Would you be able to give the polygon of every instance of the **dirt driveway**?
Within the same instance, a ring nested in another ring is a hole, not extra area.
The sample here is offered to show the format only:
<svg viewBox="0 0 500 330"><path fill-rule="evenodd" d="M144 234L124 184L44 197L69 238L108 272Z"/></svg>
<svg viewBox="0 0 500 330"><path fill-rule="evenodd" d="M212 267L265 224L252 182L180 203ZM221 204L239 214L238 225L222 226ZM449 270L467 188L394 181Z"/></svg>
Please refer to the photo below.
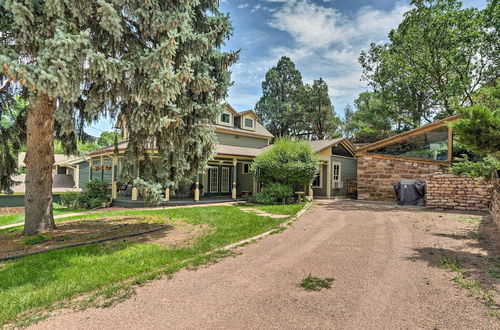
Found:
<svg viewBox="0 0 500 330"><path fill-rule="evenodd" d="M498 246L494 246L492 235L498 235L498 230L493 228L484 216L396 208L382 204L351 202L323 201L316 205L285 231L239 249L240 255L194 271L184 270L174 275L173 279L164 278L137 289L137 295L111 308L95 309L55 316L34 327L49 329L149 329L168 328L196 329L287 328L364 329L500 329L498 309L488 307L487 292L499 291L498 279L487 275L489 263L499 261ZM443 268L443 256L461 262L467 281L481 280L483 291L476 292L459 286L451 280L457 273ZM331 288L317 292L303 291L296 285L310 273L315 276L335 278Z"/></svg>

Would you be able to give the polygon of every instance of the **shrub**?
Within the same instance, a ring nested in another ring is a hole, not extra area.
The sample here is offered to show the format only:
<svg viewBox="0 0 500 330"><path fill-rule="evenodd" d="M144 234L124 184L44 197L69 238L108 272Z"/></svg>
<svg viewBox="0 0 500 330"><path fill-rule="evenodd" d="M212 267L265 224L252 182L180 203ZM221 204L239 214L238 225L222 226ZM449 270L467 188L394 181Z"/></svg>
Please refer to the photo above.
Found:
<svg viewBox="0 0 500 330"><path fill-rule="evenodd" d="M144 198L146 204L151 205L160 205L163 200L163 191L162 186L158 183L151 183L143 180L139 178L134 180L134 184L137 188L139 192Z"/></svg>
<svg viewBox="0 0 500 330"><path fill-rule="evenodd" d="M80 193L78 192L69 192L67 193L61 194L61 202L60 204L64 207L75 207L78 202L78 197L79 199Z"/></svg>
<svg viewBox="0 0 500 330"><path fill-rule="evenodd" d="M82 207L88 209L92 209L101 207L103 203L110 202L110 197L108 193L108 185L105 181L99 180L91 180L84 184L83 192L78 196L78 204Z"/></svg>
<svg viewBox="0 0 500 330"><path fill-rule="evenodd" d="M293 194L293 190L290 186L282 184L277 183L273 183L264 187L261 192L255 195L254 202L261 204L278 204L276 203L284 204L291 203Z"/></svg>
<svg viewBox="0 0 500 330"><path fill-rule="evenodd" d="M293 141L289 139L283 138L277 140L274 146L269 150L263 153L256 158L252 165L252 171L257 173L257 179L264 184L279 183L301 189L311 183L319 169L319 161L309 144L305 141Z"/></svg>
<svg viewBox="0 0 500 330"><path fill-rule="evenodd" d="M469 177L474 178L480 177L488 179L490 177L494 170L500 168L500 161L496 157L492 156L486 156L481 160L476 162L469 160L468 156L464 155L462 158L457 158L458 162L454 163L450 170L453 174L458 175L464 175Z"/></svg>

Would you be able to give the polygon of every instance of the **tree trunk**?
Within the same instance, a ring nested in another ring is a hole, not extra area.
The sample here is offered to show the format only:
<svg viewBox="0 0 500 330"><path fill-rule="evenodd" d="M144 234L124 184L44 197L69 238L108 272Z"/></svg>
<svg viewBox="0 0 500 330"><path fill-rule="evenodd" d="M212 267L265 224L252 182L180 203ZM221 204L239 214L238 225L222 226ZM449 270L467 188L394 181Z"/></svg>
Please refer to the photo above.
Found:
<svg viewBox="0 0 500 330"><path fill-rule="evenodd" d="M37 103L31 105L27 117L27 151L25 161L26 166L25 220L24 234L30 235L55 228L52 209L52 186L53 182L52 173L52 169L54 162L54 151L53 142L54 126L56 103L48 98L47 94L41 94L38 99Z"/></svg>

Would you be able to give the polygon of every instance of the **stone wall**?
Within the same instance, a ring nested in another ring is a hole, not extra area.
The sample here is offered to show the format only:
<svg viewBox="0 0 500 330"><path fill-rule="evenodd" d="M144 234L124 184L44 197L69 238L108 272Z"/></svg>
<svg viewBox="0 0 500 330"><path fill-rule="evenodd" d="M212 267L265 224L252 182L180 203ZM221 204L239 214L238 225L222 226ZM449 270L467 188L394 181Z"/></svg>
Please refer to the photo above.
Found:
<svg viewBox="0 0 500 330"><path fill-rule="evenodd" d="M365 200L390 201L396 201L393 185L403 179L415 179L425 183L428 177L437 172L443 172L447 171L448 166L436 164L427 164L411 161L384 159L362 155L358 157L357 169L358 183L358 199Z"/></svg>
<svg viewBox="0 0 500 330"><path fill-rule="evenodd" d="M426 198L426 205L431 208L464 210L473 211L487 211L492 198L493 189L493 185L491 181L486 181L478 179L474 179L463 176L458 176L451 174L441 174L433 174L427 179L426 186L427 191Z"/></svg>
<svg viewBox="0 0 500 330"><path fill-rule="evenodd" d="M500 171L496 171L494 176L493 179L493 190L490 211L493 220L497 225L499 228L500 226L500 179L498 173Z"/></svg>

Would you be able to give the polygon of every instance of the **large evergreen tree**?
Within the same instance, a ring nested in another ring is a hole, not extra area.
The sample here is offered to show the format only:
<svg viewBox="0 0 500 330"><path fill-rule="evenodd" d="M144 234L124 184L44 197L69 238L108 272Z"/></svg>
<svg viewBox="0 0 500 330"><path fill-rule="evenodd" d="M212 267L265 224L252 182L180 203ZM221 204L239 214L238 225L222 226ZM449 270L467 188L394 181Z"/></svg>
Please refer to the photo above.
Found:
<svg viewBox="0 0 500 330"><path fill-rule="evenodd" d="M53 139L56 130L68 154L76 150L75 124L95 120L103 113L114 117L121 113L126 119L126 126L130 133L130 141L126 154L125 176L132 176L131 164L145 157L147 149L154 141L158 146L158 161L155 175L146 179L159 181L164 186L174 187L183 177L191 177L205 165L214 148L214 131L209 125L221 110L220 102L226 95L230 80L229 66L237 59L237 53L222 53L219 48L232 32L229 17L218 12L218 0L198 0L172 1L156 0L116 1L106 0L90 1L78 0L24 1L0 0L0 59L2 84L14 84L24 92L29 94L26 124L27 169L25 205L26 209L25 232L29 234L54 228L52 212L52 194ZM12 171L12 164L1 156L0 177Z"/></svg>
<svg viewBox="0 0 500 330"><path fill-rule="evenodd" d="M297 112L300 106L300 98L303 89L303 85L301 73L295 67L295 65L290 58L283 56L278 62L276 66L271 68L266 74L265 79L262 83L262 96L255 107L256 112L260 117L268 130L277 137L288 136L293 134L296 130L297 123L300 123L300 116L297 116Z"/></svg>
<svg viewBox="0 0 500 330"><path fill-rule="evenodd" d="M300 100L302 113L296 113L297 117L303 116L303 121L299 127L301 135L313 140L321 140L327 138L337 137L340 133L336 130L340 127L340 120L336 115L329 96L327 83L321 78L314 81L312 85L306 84Z"/></svg>

